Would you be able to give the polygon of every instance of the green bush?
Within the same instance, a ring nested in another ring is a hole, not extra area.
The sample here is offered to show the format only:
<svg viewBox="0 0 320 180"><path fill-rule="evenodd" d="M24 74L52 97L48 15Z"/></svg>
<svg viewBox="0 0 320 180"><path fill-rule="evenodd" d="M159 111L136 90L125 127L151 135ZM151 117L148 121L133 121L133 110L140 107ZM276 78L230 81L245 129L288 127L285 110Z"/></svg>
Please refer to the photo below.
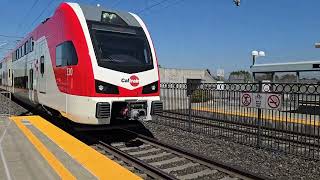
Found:
<svg viewBox="0 0 320 180"><path fill-rule="evenodd" d="M209 100L210 100L210 94L207 92L203 90L199 89L198 89L194 91L193 91L191 99L191 102L194 103L205 102Z"/></svg>

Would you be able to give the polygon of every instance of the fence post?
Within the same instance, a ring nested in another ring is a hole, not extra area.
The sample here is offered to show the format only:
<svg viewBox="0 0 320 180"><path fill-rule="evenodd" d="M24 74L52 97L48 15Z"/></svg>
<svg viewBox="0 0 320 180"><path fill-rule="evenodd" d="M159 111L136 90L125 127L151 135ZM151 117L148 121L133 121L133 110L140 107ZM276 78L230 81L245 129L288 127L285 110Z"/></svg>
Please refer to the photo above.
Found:
<svg viewBox="0 0 320 180"><path fill-rule="evenodd" d="M188 129L190 133L191 131L191 125L192 111L192 103L191 105L192 99L192 93L190 93L189 97L188 110L189 110L188 113Z"/></svg>
<svg viewBox="0 0 320 180"><path fill-rule="evenodd" d="M257 147L260 148L261 146L261 120L262 112L261 108L258 108L258 122L257 137ZM262 81L259 81L258 88L258 93L262 93Z"/></svg>

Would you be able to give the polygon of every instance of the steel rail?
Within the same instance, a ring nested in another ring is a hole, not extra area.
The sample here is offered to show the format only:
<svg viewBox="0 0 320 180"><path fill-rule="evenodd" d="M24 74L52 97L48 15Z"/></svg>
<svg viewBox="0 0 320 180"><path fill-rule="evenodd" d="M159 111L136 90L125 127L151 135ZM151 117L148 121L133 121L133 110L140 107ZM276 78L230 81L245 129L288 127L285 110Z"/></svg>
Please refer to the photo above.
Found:
<svg viewBox="0 0 320 180"><path fill-rule="evenodd" d="M220 161L209 159L201 155L192 153L192 152L186 150L160 141L154 138L151 138L147 136L131 131L127 129L120 129L122 130L135 135L137 138L141 140L167 150L172 151L177 154L181 156L196 162L198 162L204 165L208 166L213 169L217 169L218 170L226 173L230 175L233 175L241 179L247 179L264 180L269 179L269 178L247 171L239 167L231 166L233 165L228 165Z"/></svg>
<svg viewBox="0 0 320 180"><path fill-rule="evenodd" d="M156 179L161 179L174 180L178 180L175 177L165 172L164 172L160 169L154 167L145 162L118 149L100 140L98 140L99 144L103 146L105 150L119 158L143 171L147 174Z"/></svg>

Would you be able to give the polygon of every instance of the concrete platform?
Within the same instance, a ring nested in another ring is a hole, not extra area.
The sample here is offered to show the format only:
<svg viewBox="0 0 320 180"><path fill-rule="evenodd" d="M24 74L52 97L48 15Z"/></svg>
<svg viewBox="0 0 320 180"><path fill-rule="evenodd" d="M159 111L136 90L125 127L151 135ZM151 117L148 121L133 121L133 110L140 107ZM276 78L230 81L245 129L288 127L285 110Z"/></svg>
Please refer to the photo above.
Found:
<svg viewBox="0 0 320 180"><path fill-rule="evenodd" d="M0 117L0 179L6 179L10 180L17 179L27 180L60 179L142 179L115 162L104 156L85 144L38 116L21 116L19 117Z"/></svg>

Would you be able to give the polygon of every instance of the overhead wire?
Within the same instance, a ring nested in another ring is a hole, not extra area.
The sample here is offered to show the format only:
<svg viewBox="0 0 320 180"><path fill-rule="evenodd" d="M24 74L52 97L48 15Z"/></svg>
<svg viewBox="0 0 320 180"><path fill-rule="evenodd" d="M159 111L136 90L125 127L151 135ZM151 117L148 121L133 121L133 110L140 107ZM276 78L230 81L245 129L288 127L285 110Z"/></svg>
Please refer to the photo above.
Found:
<svg viewBox="0 0 320 180"><path fill-rule="evenodd" d="M22 20L17 27L16 33L22 25L24 19L27 19L29 16L31 12L36 5L39 1L40 0L35 0L34 2L27 12L25 16L23 16L23 20Z"/></svg>
<svg viewBox="0 0 320 180"><path fill-rule="evenodd" d="M14 50L10 48L1 48L0 46L0 50Z"/></svg>
<svg viewBox="0 0 320 180"><path fill-rule="evenodd" d="M117 0L109 7L113 8L119 5L121 1L122 0Z"/></svg>
<svg viewBox="0 0 320 180"><path fill-rule="evenodd" d="M46 17L49 17L51 13L55 11L55 8L50 9L52 10L48 10L48 14L47 12ZM62 3L60 2L64 0L57 0L57 2L56 0L57 4Z"/></svg>
<svg viewBox="0 0 320 180"><path fill-rule="evenodd" d="M177 0L173 2L162 8L163 9L165 9L178 4L183 2L184 1L186 0Z"/></svg>
<svg viewBox="0 0 320 180"><path fill-rule="evenodd" d="M33 24L34 26L34 24L45 12L52 4L55 0L51 0L51 2L50 0L46 7L42 10L40 14L34 19L30 25L30 26L27 27L30 28Z"/></svg>
<svg viewBox="0 0 320 180"><path fill-rule="evenodd" d="M7 35L1 34L0 33L0 37L11 38L13 38L20 39L24 37L19 36Z"/></svg>
<svg viewBox="0 0 320 180"><path fill-rule="evenodd" d="M161 1L160 1L151 5L144 8L137 12L137 14L140 14L144 12L148 11L153 8L162 4L170 0L163 0Z"/></svg>

